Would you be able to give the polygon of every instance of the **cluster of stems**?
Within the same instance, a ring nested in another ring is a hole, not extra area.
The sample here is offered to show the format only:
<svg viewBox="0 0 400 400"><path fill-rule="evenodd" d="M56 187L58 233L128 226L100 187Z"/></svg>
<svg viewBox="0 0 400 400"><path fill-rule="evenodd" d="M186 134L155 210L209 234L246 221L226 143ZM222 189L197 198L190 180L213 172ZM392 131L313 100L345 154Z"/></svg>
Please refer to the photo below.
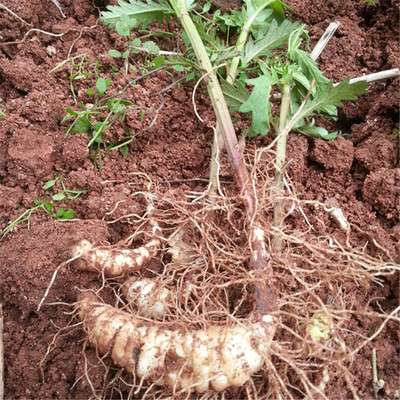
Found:
<svg viewBox="0 0 400 400"><path fill-rule="evenodd" d="M185 0L170 0L174 10L190 40L201 68L204 72L207 88L216 117L217 132L215 141L217 146L219 134L221 135L235 179L239 189L244 197L247 217L250 224L251 246L251 253L250 264L252 269L262 273L262 278L255 286L257 309L263 315L276 311L278 307L277 298L272 280L273 274L269 254L266 250L264 240L264 231L257 224L257 219L254 194L251 190L251 178L245 165L242 152L238 142L232 121L217 75L212 65L200 36L186 8ZM233 83L236 74L239 57L233 59L229 80ZM239 41L239 46L243 46L246 40L248 29L243 29ZM252 21L248 21L250 26Z"/></svg>

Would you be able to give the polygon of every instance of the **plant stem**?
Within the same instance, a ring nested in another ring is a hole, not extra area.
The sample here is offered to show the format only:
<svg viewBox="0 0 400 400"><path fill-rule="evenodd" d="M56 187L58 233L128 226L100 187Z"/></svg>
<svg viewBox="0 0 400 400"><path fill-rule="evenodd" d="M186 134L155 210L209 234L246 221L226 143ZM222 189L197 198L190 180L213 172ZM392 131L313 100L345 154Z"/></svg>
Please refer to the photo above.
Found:
<svg viewBox="0 0 400 400"><path fill-rule="evenodd" d="M255 286L257 308L261 314L267 314L276 311L278 307L276 295L272 281L272 269L268 254L265 248L264 239L264 231L255 225L256 220L254 195L247 188L248 183L251 179L244 163L242 154L238 148L238 143L233 124L216 74L208 57L206 50L193 22L186 9L185 0L171 0L171 4L176 14L180 20L187 35L192 45L201 68L205 70L206 76L207 88L216 117L217 123L221 129L221 133L236 182L244 197L247 217L251 225L252 229L250 230L251 256L250 262L252 269L262 273L261 279Z"/></svg>
<svg viewBox="0 0 400 400"><path fill-rule="evenodd" d="M272 1L268 1L263 4L247 21L243 27L236 43L236 48L237 56L233 57L227 70L228 71L226 79L229 84L234 85L235 80L238 73L238 68L240 60L240 55L248 39L250 27L260 12L266 8ZM218 185L218 175L219 156L223 147L223 142L220 137L221 135L221 130L219 124L217 123L214 137L210 167L210 177L209 192L212 196L216 192Z"/></svg>
<svg viewBox="0 0 400 400"><path fill-rule="evenodd" d="M279 196L284 188L282 177L282 171L284 167L286 159L286 148L288 131L285 131L290 101L290 86L287 84L283 84L282 91L282 98L280 110L279 126L277 134L278 135L275 166L276 170L275 177L271 190L275 196ZM280 227L284 218L284 205L282 199L276 199L274 207L274 227ZM282 242L278 234L275 235L273 244L276 251L280 252L282 249Z"/></svg>
<svg viewBox="0 0 400 400"><path fill-rule="evenodd" d="M217 122L220 126L222 135L228 155L231 166L235 173L238 186L242 189L244 189L248 179L248 174L243 162L242 155L237 149L238 142L236 136L233 124L227 107L224 98L217 76L212 66L205 48L193 22L187 11L183 0L170 1L181 22L185 31L189 38L201 68L206 72L206 79L207 87L211 102L217 118ZM252 198L248 203L247 211L249 218L253 218L254 208L254 202Z"/></svg>

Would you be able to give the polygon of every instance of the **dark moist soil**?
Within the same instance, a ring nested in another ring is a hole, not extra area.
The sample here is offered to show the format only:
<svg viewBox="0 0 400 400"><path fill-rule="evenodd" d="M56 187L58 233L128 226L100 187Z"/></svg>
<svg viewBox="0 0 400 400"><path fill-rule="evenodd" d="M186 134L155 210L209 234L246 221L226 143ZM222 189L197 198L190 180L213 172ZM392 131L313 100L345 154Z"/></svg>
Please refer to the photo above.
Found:
<svg viewBox="0 0 400 400"><path fill-rule="evenodd" d="M61 123L68 107L77 110L69 86L69 71L66 65L53 74L48 72L68 57L87 52L89 58L102 62L101 70L105 75L113 65L124 67L108 55L109 48L124 50L123 40L98 22L99 9L105 2L98 0L59 0L65 19L50 0L5 0L0 3L19 16L23 22L0 7L0 107L6 116L0 120L0 230L45 196L43 184L61 174L69 189L89 191L75 200L57 205L75 209L75 220L63 222L52 220L41 210L32 214L29 231L25 223L18 225L0 244L0 301L3 305L4 331L5 398L59 399L88 398L93 395L84 378L83 335L79 328L63 331L52 347L53 335L71 322L71 310L79 288L89 288L96 284L97 276L64 268L60 269L47 301L65 304L54 306L45 305L38 313L37 307L57 266L66 259L70 245L83 237L96 243L118 243L136 228L133 215L143 213L143 203L131 194L143 188L143 181L132 173L145 171L162 190L186 191L206 189L209 165L212 131L196 118L191 102L192 85L184 84L163 94L163 106L154 125L148 131L142 132L151 122L153 113L131 112L125 124L136 136L125 157L120 150L109 152L103 160L103 168L100 172L89 158L86 134L65 137L67 125ZM369 93L353 103L345 103L335 127L352 138L327 142L294 135L289 138L290 173L297 191L303 198L322 202L334 198L350 222L361 229L352 231L351 240L354 245L363 246L374 256L380 256L381 250L373 244L373 240L387 249L393 259L398 263L400 238L399 215L399 139L392 136L399 127L399 78L372 83ZM292 17L308 25L311 49L331 21L340 21L339 28L320 57L319 65L333 81L399 67L399 1L376 0L376 8L360 0L288 0ZM374 344L378 354L378 370L386 385L379 395L386 399L394 399L400 388L398 373L399 328L395 323L387 325ZM160 105L160 99L154 95L170 84L173 78L163 71L141 81L127 92L127 98L136 104L156 110ZM351 371L355 390L362 399L373 399L371 380L371 344L359 353ZM393 310L398 302L398 275L380 285L373 285L363 295L357 297L355 307L365 308L372 297L381 297L382 310ZM333 220L320 224L318 215L310 213L309 220L320 233L343 239L343 234ZM78 102L93 103L93 99L84 92L95 85L95 77L73 81ZM127 77L122 69L112 79L110 90L115 92L140 74L130 71ZM346 399L350 395L343 383L329 382L327 391L332 399ZM198 112L204 117L214 118L205 92L197 91ZM369 328L367 318L361 318L352 324L365 333ZM91 379L96 388L103 387L102 375ZM121 127L110 132L118 140L125 134ZM172 49L175 41L164 40L160 45L166 49ZM228 168L221 178L232 181ZM53 35L29 30L33 28L40 29ZM142 56L136 56L137 65L144 61ZM48 349L53 350L42 363Z"/></svg>

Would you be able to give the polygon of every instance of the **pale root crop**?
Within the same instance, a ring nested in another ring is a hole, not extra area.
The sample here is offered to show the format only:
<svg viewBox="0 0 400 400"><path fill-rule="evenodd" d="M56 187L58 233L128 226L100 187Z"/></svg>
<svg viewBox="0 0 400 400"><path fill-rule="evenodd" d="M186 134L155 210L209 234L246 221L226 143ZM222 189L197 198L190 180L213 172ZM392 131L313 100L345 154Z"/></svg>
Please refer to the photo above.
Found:
<svg viewBox="0 0 400 400"><path fill-rule="evenodd" d="M132 277L127 279L121 288L121 290L126 300L136 306L138 312L141 316L156 319L163 319L168 301L171 305L172 300L172 296L170 291L160 284L149 279L144 279L138 280L134 277Z"/></svg>
<svg viewBox="0 0 400 400"><path fill-rule="evenodd" d="M155 238L144 245L134 249L124 249L108 247L96 247L86 240L82 240L73 247L71 256L76 259L74 262L74 266L79 269L89 271L95 271L103 273L107 276L117 276L126 274L130 271L139 270L147 262L157 254L161 245L161 239Z"/></svg>
<svg viewBox="0 0 400 400"><path fill-rule="evenodd" d="M138 378L157 385L168 386L175 393L179 391L195 391L200 394L210 390L219 392L229 387L239 387L246 383L254 373L260 371L264 364L267 350L274 334L274 324L269 316L264 316L262 322L241 324L237 323L233 326L211 326L206 329L193 330L185 329L170 330L156 321L149 323L126 312L100 302L92 292L83 292L77 302L79 316L82 321L90 343L102 354L108 354L116 364L124 368Z"/></svg>

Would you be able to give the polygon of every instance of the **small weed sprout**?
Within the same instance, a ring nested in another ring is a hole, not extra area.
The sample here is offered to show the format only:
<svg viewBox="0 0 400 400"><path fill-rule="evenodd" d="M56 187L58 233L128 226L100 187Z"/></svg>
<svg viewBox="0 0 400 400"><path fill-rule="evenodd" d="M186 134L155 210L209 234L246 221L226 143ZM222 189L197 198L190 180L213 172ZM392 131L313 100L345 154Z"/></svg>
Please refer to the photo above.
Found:
<svg viewBox="0 0 400 400"><path fill-rule="evenodd" d="M63 220L74 219L74 209L66 209L63 207L57 208L54 203L55 202L68 201L66 200L72 201L88 191L86 190L69 190L65 185L65 179L58 175L54 180L50 180L43 185L42 189L47 191L53 188L58 182L61 186L61 191L52 195L46 193L42 200L34 200L34 206L26 210L17 218L13 221L2 231L0 240L3 240L8 234L12 232L17 225L26 222L27 224L27 228L30 229L30 219L33 213L41 209L50 219Z"/></svg>
<svg viewBox="0 0 400 400"><path fill-rule="evenodd" d="M89 54L85 53L66 59L49 72L55 72L65 65L70 64L69 74L70 88L76 105L78 100L74 85L74 81L92 78L96 79L95 87L86 88L85 94L94 97L94 104L85 104L81 101L79 105L80 110L66 109L67 114L61 123L69 123L66 132L66 136L72 133L84 133L88 135L88 146L91 150L90 157L97 168L101 171L104 155L113 150L121 149L124 156L128 155L128 146L138 134L150 128L154 123L158 113L151 108L137 106L130 101L126 100L125 93L128 88L135 85L134 81L130 82L123 90L115 94L109 94L109 88L112 83L111 78L100 76L102 64L98 61L93 61L88 58ZM123 137L114 138L110 136L110 130L116 123L124 124L126 116L129 111L141 112L139 120L143 121L145 112L155 117L149 127L132 135L128 127L124 129L125 133ZM162 65L164 57L157 57L153 60L147 60L141 68L143 75L151 69L157 68ZM114 50L110 50L109 54L115 58L122 57L127 60L130 50L122 54ZM159 50L152 41L142 44L153 54ZM119 70L115 65L111 70L110 74L117 74ZM120 33L126 32L121 28ZM131 69L137 68L131 65Z"/></svg>

